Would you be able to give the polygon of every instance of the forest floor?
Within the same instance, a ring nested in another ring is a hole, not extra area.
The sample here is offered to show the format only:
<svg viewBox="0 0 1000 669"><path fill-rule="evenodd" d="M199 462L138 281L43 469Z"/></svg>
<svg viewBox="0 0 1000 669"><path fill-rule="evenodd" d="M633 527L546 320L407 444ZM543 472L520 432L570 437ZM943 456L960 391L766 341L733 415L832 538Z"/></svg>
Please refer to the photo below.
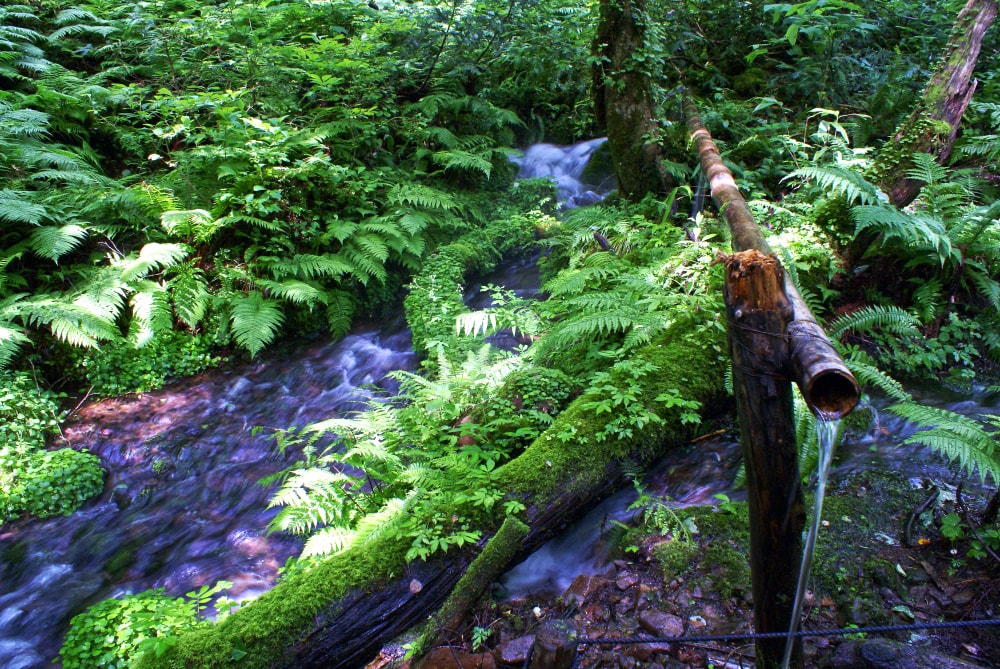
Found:
<svg viewBox="0 0 1000 669"><path fill-rule="evenodd" d="M631 526L609 523L611 549L604 573L579 576L562 592L510 598L498 587L482 599L462 629L445 636L448 643L431 650L415 669L522 667L537 630L547 620L569 620L583 639L575 667L673 669L701 667L753 667L753 645L748 640L730 643L624 643L614 639L749 633L752 629L752 602L749 579L746 504L723 500L711 506L676 508L674 513L647 514ZM937 504L911 521L910 546L905 545L903 527L929 494L930 480L908 479L893 470L862 469L830 480L804 613L804 629L813 630L996 618L1000 610L1000 564L989 556L978 560L968 555L969 539L952 542L940 535L941 520L947 513L958 512L953 481L934 481L941 491ZM810 637L803 642L806 667L898 666L1000 666L1000 634L996 626ZM892 639L915 649L919 662L902 657L896 664L852 664L846 657L865 638ZM959 496L974 520L987 504L988 490L973 488ZM388 646L369 669L407 666L399 646ZM942 653L962 661L951 665L933 654ZM807 509L812 509L812 495L806 494Z"/></svg>

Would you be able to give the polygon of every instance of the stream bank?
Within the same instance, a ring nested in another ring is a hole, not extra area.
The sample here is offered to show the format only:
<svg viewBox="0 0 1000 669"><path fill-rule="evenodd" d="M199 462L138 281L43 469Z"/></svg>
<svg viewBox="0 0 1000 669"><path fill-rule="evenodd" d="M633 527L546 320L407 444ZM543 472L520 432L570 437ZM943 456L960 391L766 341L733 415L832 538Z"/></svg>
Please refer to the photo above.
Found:
<svg viewBox="0 0 1000 669"><path fill-rule="evenodd" d="M389 646L367 668L412 667L419 669L522 666L536 631L546 620L570 620L584 639L608 641L581 645L577 668L656 669L753 666L753 642L678 644L622 644L614 639L647 636L742 634L752 631L746 507L739 492L728 489L739 448L731 433L723 437L695 442L663 470L646 480L644 487L653 500L652 512L604 508L605 517L598 521L594 551L603 554L572 562L568 555L555 555L559 578L545 577L544 561L534 565L538 582L547 583L531 592L509 574L482 599L462 627L446 636L451 646L433 650L412 666L396 644ZM810 630L997 618L1000 613L1000 564L968 556L968 541L950 542L940 531L941 517L956 510L954 478L947 476L947 466L927 452L899 453L895 460L872 461L871 437L885 428L875 425L868 434L848 445L831 480L804 612L803 629ZM872 635L807 637L804 644L806 667L1000 667L1000 637L995 626L958 629L933 629ZM912 548L902 545L903 527L912 511L927 497L930 480L943 491L936 507L916 518ZM985 508L990 490L968 484L961 498L973 518ZM863 653L898 657L881 665L857 658ZM585 544L577 527L559 542ZM923 460L925 477L913 476L910 459ZM705 486L708 476L718 483Z"/></svg>

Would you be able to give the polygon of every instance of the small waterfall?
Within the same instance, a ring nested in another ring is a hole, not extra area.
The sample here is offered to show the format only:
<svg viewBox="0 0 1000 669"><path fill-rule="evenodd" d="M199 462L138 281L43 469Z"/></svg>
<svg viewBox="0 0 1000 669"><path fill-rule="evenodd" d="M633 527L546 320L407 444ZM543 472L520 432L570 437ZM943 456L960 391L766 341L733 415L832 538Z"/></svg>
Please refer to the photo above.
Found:
<svg viewBox="0 0 1000 669"><path fill-rule="evenodd" d="M525 150L521 156L512 156L511 160L519 166L518 178L526 179L531 178L548 177L554 181L558 190L558 198L563 207L569 209L590 205L599 202L615 188L614 178L610 175L600 174L595 169L595 176L590 179L584 179L584 171L594 153L606 142L606 138L598 138L567 146L561 146L543 143L533 145Z"/></svg>
<svg viewBox="0 0 1000 669"><path fill-rule="evenodd" d="M819 415L817 419L817 446L819 455L817 481L813 511L810 525L806 539L795 597L782 665L782 669L788 669L795 642L794 634L798 630L802 606L811 568L811 564L820 523L826 485L830 472L840 420L831 416Z"/></svg>

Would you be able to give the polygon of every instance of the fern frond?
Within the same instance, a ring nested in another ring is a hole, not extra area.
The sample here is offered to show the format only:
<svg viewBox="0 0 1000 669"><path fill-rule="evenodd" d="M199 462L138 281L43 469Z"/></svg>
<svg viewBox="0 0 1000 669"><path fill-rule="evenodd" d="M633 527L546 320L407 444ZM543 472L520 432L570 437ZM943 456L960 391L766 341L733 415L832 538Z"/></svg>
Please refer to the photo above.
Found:
<svg viewBox="0 0 1000 669"><path fill-rule="evenodd" d="M782 180L799 179L806 181L814 181L823 191L844 197L848 204L859 202L866 205L870 205L888 200L886 196L873 184L865 179L863 175L853 170L834 166L816 166L802 168L794 171Z"/></svg>
<svg viewBox="0 0 1000 669"><path fill-rule="evenodd" d="M435 163L447 169L454 169L474 171L480 172L489 179L493 166L490 160L472 152L459 150L436 151L433 155Z"/></svg>
<svg viewBox="0 0 1000 669"><path fill-rule="evenodd" d="M883 372L876 366L860 354L856 354L849 356L845 356L845 363L851 372L863 387L875 387L890 397L900 402L907 402L911 401L911 395L903 388L902 384ZM841 351L842 357L845 352Z"/></svg>
<svg viewBox="0 0 1000 669"><path fill-rule="evenodd" d="M451 210L457 207L455 199L449 194L431 187L412 183L398 184L390 189L387 198L391 204L408 204L435 210Z"/></svg>
<svg viewBox="0 0 1000 669"><path fill-rule="evenodd" d="M987 476L992 477L995 483L1000 481L1000 460L997 456L994 435L986 432L979 422L969 417L944 409L913 404L901 404L888 407L888 411L920 426L930 428L919 431L907 439L903 444L923 444L952 461L957 461L960 470L970 477L976 470L984 483Z"/></svg>
<svg viewBox="0 0 1000 669"><path fill-rule="evenodd" d="M919 321L906 311L896 306L869 305L850 313L839 316L826 326L826 332L831 339L838 339L848 331L852 331L859 334L867 333L877 330L903 335L919 336Z"/></svg>
<svg viewBox="0 0 1000 669"><path fill-rule="evenodd" d="M6 189L0 191L0 221L5 221L11 223L24 223L32 225L40 225L42 220L47 217L48 211L45 206L34 201L29 191L14 191Z"/></svg>
<svg viewBox="0 0 1000 669"><path fill-rule="evenodd" d="M150 342L157 332L169 331L173 324L173 313L170 306L169 295L165 287L158 283L151 281L144 281L139 284L138 290L130 299L133 315L129 336L136 348L140 348Z"/></svg>
<svg viewBox="0 0 1000 669"><path fill-rule="evenodd" d="M151 242L144 245L137 256L130 255L115 261L114 265L120 269L120 277L123 282L131 282L157 271L173 266L185 258L189 252L188 248L179 244L167 244Z"/></svg>
<svg viewBox="0 0 1000 669"><path fill-rule="evenodd" d="M334 526L323 528L310 536L302 550L301 557L305 558L312 557L318 557L337 554L351 547L357 537L357 531L341 527Z"/></svg>
<svg viewBox="0 0 1000 669"><path fill-rule="evenodd" d="M313 285L300 280L288 279L280 282L263 279L258 279L255 284L270 296L297 304L311 306L322 301L325 296L322 290Z"/></svg>
<svg viewBox="0 0 1000 669"><path fill-rule="evenodd" d="M31 342L27 330L12 322L8 321L4 318L4 314L3 303L0 303L0 370L6 369L12 360L16 358L20 353L22 346Z"/></svg>
<svg viewBox="0 0 1000 669"><path fill-rule="evenodd" d="M346 274L351 274L355 272L355 266L342 255L338 254L326 254L322 255L308 254L297 254L291 258L272 256L263 256L257 259L258 263L265 268L277 281L287 277L294 277L306 280L320 279L324 277L338 278Z"/></svg>
<svg viewBox="0 0 1000 669"><path fill-rule="evenodd" d="M171 279L168 285L178 318L190 329L194 330L204 317L208 306L209 294L204 272L193 265L184 265L176 276Z"/></svg>
<svg viewBox="0 0 1000 669"><path fill-rule="evenodd" d="M906 175L908 178L921 181L929 185L936 184L947 180L949 176L949 170L937 162L936 158L932 154L924 153L917 153L912 156L912 167L906 171Z"/></svg>
<svg viewBox="0 0 1000 669"><path fill-rule="evenodd" d="M253 357L274 339L284 320L284 316L278 302L264 298L261 293L254 291L245 297L234 299L230 317L234 337L237 343L248 351Z"/></svg>
<svg viewBox="0 0 1000 669"><path fill-rule="evenodd" d="M64 255L74 250L88 236L88 231L80 225L70 224L59 227L49 226L40 227L34 230L28 239L28 246L38 255L58 263L59 259Z"/></svg>

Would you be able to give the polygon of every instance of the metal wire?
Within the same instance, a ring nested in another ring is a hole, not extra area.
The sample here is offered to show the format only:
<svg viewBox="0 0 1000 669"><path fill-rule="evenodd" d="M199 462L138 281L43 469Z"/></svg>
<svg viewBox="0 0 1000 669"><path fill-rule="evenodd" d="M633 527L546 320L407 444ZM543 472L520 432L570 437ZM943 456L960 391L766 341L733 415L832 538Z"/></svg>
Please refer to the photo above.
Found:
<svg viewBox="0 0 1000 669"><path fill-rule="evenodd" d="M793 633L783 632L727 634L711 635L652 637L607 637L594 639L584 638L578 640L578 645L632 645L656 643L666 643L686 645L701 644L705 642L749 641L760 639L773 639L795 637L843 636L855 634L883 634L892 632L925 630L930 629L947 629L1000 626L1000 618L974 621L932 622L850 628L838 628L811 630L798 630ZM532 647L525 659L522 669L528 669L533 651ZM574 660L572 667L576 667L580 658L579 654Z"/></svg>
<svg viewBox="0 0 1000 669"><path fill-rule="evenodd" d="M976 621L959 621L919 623L851 628L841 628L810 630L799 630L791 634L784 632L752 633L664 637L627 637L619 638L609 637L598 639L582 639L578 642L582 645L607 644L675 643L684 644L702 643L708 641L743 641L761 639L785 638L790 636L799 637L840 636L854 634L880 634L901 631L913 631L931 629L964 628L992 626L1000 626L1000 618Z"/></svg>

